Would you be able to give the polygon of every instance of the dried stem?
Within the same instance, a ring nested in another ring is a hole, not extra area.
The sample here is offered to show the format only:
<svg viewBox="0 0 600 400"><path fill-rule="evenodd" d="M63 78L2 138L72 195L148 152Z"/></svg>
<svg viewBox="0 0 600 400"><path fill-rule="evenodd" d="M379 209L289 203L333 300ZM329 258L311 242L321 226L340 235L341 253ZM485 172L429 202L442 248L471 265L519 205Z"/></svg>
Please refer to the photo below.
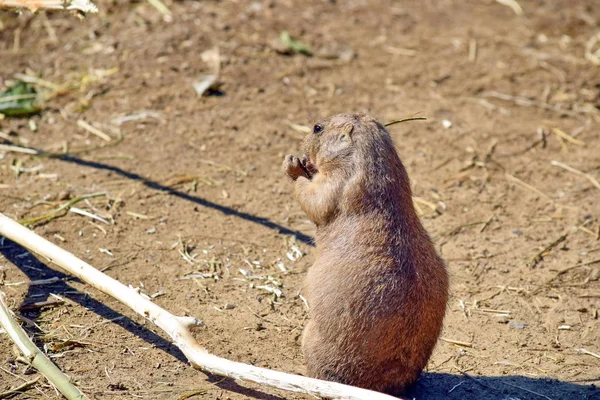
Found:
<svg viewBox="0 0 600 400"><path fill-rule="evenodd" d="M381 393L332 382L294 375L224 359L211 354L196 342L188 329L189 326L201 324L196 319L192 325L189 318L183 319L170 313L139 294L136 289L128 287L99 271L70 253L62 249L0 213L0 234L55 263L70 273L128 306L137 313L155 324L168 334L175 344L195 367L211 373L237 379L247 380L289 391L306 393L327 398L354 400L391 400L396 398Z"/></svg>
<svg viewBox="0 0 600 400"><path fill-rule="evenodd" d="M568 236L572 231L568 231L562 235L546 246L540 251L533 256L528 264L528 267L531 268L535 267L538 263L542 261L545 254L550 251L559 244L566 240Z"/></svg>
<svg viewBox="0 0 600 400"><path fill-rule="evenodd" d="M551 160L551 165L559 167L564 169L575 174L582 176L589 180L594 186L600 190L600 184L594 177L587 173L585 173L567 165L558 161L554 160L552 162Z"/></svg>
<svg viewBox="0 0 600 400"><path fill-rule="evenodd" d="M5 8L11 8L20 9L25 8L34 12L39 9L60 10L75 10L86 13L96 13L98 10L94 3L90 0L0 0L0 9Z"/></svg>
<svg viewBox="0 0 600 400"><path fill-rule="evenodd" d="M0 392L0 399L5 399L10 398L18 394L21 394L32 386L36 384L40 378L39 376L30 381L27 381L20 385L16 387L10 389L4 392Z"/></svg>
<svg viewBox="0 0 600 400"><path fill-rule="evenodd" d="M11 314L10 310L4 302L4 293L0 292L0 324L31 365L41 373L69 400L83 400L88 398L83 394L71 383L69 378L39 350L23 330Z"/></svg>
<svg viewBox="0 0 600 400"><path fill-rule="evenodd" d="M24 225L34 225L42 221L47 222L57 217L62 211L67 210L67 211L75 204L83 200L96 197L102 196L106 196L106 192L97 192L99 193L94 193L75 197L57 208L49 212L37 217L23 219L19 222Z"/></svg>
<svg viewBox="0 0 600 400"><path fill-rule="evenodd" d="M397 124L409 121L424 120L428 119L424 117L410 117L408 118L404 118L399 120L395 120L387 123L384 125L386 127Z"/></svg>
<svg viewBox="0 0 600 400"><path fill-rule="evenodd" d="M512 9L515 14L519 16L523 14L523 12L522 8L519 3L515 0L495 0L499 3L503 5L507 6Z"/></svg>
<svg viewBox="0 0 600 400"><path fill-rule="evenodd" d="M538 189L516 177L508 173L505 173L506 178L507 178L522 187L527 189L548 200L554 203L554 200L548 195Z"/></svg>

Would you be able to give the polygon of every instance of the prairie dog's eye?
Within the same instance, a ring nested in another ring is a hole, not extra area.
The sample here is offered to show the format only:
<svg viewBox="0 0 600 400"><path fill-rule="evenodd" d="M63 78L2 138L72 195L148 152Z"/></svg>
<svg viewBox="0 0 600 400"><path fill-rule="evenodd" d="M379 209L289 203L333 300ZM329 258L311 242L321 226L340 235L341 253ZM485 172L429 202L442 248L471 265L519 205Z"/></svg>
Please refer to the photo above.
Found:
<svg viewBox="0 0 600 400"><path fill-rule="evenodd" d="M315 134L319 134L323 130L323 126L319 124L315 124L317 125L314 125L313 129L313 133Z"/></svg>

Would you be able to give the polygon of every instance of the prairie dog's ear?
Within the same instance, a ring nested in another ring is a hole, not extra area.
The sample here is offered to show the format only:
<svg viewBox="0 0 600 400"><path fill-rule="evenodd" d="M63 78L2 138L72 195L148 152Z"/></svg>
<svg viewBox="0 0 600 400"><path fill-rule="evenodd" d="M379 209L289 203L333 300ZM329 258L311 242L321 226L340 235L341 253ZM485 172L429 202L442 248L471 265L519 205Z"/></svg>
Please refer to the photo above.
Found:
<svg viewBox="0 0 600 400"><path fill-rule="evenodd" d="M349 123L344 124L341 128L340 140L344 141L348 141L351 137L354 128L354 124L351 122L347 122Z"/></svg>

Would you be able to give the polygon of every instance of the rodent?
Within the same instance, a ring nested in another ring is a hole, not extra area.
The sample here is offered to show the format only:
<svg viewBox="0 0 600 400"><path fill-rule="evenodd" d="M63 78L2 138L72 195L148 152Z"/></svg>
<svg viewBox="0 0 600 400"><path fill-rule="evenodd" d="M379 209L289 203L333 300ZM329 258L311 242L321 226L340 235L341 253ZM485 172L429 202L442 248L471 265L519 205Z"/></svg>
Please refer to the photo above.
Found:
<svg viewBox="0 0 600 400"><path fill-rule="evenodd" d="M316 226L316 254L314 264L309 268L303 289L309 305L309 321L302 336L302 347L309 376L396 395L402 394L413 385L426 365L440 334L448 300L448 276L445 264L436 251L413 206L409 178L389 134L383 125L370 116L362 114L339 114L317 124L302 142L305 155L301 158L291 155L286 156L283 165L284 172L294 181L295 196L301 207Z"/></svg>

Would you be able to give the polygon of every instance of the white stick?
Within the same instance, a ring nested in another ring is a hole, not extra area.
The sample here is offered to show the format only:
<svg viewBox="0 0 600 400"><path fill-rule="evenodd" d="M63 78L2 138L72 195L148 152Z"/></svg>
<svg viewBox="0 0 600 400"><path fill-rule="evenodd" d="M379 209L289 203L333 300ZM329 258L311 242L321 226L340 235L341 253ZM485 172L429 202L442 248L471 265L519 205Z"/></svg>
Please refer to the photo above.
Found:
<svg viewBox="0 0 600 400"><path fill-rule="evenodd" d="M521 7L517 1L515 0L495 0L499 3L506 6L510 7L516 15L522 15L523 11Z"/></svg>
<svg viewBox="0 0 600 400"><path fill-rule="evenodd" d="M353 400L390 400L398 398L376 392L337 383L299 376L228 360L211 354L197 343L188 329L200 323L196 318L175 316L139 294L137 290L126 286L97 270L90 265L0 213L0 235L9 239L46 258L87 283L118 300L158 326L170 336L174 343L183 353L191 363L195 367L211 373L236 379L247 380L290 391L306 393L327 398Z"/></svg>
<svg viewBox="0 0 600 400"><path fill-rule="evenodd" d="M74 10L77 10L86 13L96 13L98 10L94 3L90 0L0 0L0 8L26 8L34 12L40 9Z"/></svg>

